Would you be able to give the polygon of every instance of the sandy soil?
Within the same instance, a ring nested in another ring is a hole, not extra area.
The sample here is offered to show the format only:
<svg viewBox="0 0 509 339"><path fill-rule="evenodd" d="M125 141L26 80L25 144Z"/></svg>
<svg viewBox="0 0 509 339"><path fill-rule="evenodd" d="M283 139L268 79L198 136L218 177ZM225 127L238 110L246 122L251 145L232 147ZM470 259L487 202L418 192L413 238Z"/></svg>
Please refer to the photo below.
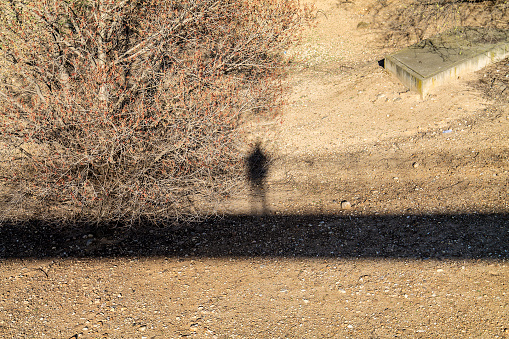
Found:
<svg viewBox="0 0 509 339"><path fill-rule="evenodd" d="M495 103L484 95L479 80L509 70L508 60L434 90L425 100L404 88L395 77L385 72L377 63L396 48L383 45L381 28L374 26L369 10L373 0L346 2L320 0L316 2L318 24L306 32L303 45L287 54L301 53L288 81L291 92L288 106L280 122L256 121L251 124L252 140L260 140L271 161L263 199L249 196L228 202L225 208L234 216L201 224L160 229L129 230L115 233L104 230L63 230L36 225L3 225L0 254L0 337L7 338L351 338L509 338L509 108L502 102ZM252 216L263 209L268 210L266 215Z"/></svg>

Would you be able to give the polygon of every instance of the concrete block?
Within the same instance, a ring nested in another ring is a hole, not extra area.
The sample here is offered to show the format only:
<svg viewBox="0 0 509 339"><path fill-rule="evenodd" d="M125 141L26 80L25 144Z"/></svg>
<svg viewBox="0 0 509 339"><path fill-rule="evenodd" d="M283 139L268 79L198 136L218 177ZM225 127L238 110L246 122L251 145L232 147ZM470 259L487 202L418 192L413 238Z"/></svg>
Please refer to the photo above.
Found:
<svg viewBox="0 0 509 339"><path fill-rule="evenodd" d="M443 33L415 44L385 58L384 63L385 69L396 75L401 82L411 90L419 93L423 99L431 90L452 80L468 72L476 71L491 63L501 60L509 56L509 30L505 30L490 28L468 27L461 27Z"/></svg>

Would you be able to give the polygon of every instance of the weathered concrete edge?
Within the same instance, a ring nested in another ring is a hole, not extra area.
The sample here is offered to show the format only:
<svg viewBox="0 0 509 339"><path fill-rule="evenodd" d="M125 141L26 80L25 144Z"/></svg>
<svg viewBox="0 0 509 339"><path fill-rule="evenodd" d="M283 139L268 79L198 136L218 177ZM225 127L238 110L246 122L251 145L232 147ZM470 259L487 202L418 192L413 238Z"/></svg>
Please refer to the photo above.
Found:
<svg viewBox="0 0 509 339"><path fill-rule="evenodd" d="M468 72L473 72L481 69L491 63L499 61L509 56L509 43L500 43L489 49L480 53L475 56L465 60L460 61L444 71L438 72L428 77L424 77L420 74L399 61L392 56L386 57L384 61L384 68L388 71L396 75L401 82L412 91L415 91L421 95L421 99L424 99L432 89L439 86Z"/></svg>
<svg viewBox="0 0 509 339"><path fill-rule="evenodd" d="M414 71L410 68L396 59L392 56L387 56L384 61L384 68L388 71L393 74L407 87L411 90L417 92L422 95L422 89L424 78L422 75Z"/></svg>

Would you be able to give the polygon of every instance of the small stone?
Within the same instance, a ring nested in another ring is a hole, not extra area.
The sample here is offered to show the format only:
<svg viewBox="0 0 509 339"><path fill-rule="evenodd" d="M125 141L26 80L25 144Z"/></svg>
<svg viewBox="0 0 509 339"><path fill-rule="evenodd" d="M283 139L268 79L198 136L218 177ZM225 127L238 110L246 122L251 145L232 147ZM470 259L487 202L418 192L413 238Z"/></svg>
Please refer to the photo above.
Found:
<svg viewBox="0 0 509 339"><path fill-rule="evenodd" d="M369 27L370 25L369 23L362 21L357 24L357 29L365 29Z"/></svg>
<svg viewBox="0 0 509 339"><path fill-rule="evenodd" d="M351 203L348 201L345 200L341 202L341 209L343 209L347 210L352 208Z"/></svg>
<svg viewBox="0 0 509 339"><path fill-rule="evenodd" d="M141 331L146 331L147 327L146 325L142 325L144 326L140 326L139 329Z"/></svg>
<svg viewBox="0 0 509 339"><path fill-rule="evenodd" d="M412 166L413 168L417 168L419 165L419 163L415 162L413 162Z"/></svg>

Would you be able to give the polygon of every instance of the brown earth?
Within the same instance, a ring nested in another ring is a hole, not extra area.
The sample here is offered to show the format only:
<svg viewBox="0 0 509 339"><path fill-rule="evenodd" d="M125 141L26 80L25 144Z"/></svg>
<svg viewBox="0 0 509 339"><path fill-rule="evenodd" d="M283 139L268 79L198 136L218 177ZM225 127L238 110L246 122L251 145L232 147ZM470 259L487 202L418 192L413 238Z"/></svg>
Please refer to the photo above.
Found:
<svg viewBox="0 0 509 339"><path fill-rule="evenodd" d="M62 229L38 224L3 224L0 234L0 336L4 338L344 338L509 338L509 111L503 81L509 73L508 59L437 89L425 100L407 90L377 63L396 48L383 44L383 26L377 26L369 9L376 2L369 0L346 2L320 0L316 2L318 24L306 32L303 44L287 54L301 53L291 71L289 104L281 121L257 121L248 126L253 141L260 140L271 161L264 192L265 198L249 196L226 202L225 208L231 217L186 226L112 231L105 229ZM502 79L497 92L505 95L495 99L484 94L493 90L494 79ZM267 214L254 216L264 208Z"/></svg>

